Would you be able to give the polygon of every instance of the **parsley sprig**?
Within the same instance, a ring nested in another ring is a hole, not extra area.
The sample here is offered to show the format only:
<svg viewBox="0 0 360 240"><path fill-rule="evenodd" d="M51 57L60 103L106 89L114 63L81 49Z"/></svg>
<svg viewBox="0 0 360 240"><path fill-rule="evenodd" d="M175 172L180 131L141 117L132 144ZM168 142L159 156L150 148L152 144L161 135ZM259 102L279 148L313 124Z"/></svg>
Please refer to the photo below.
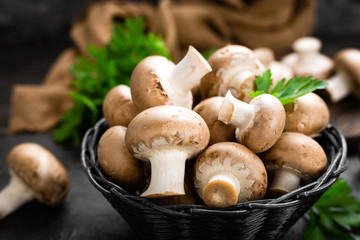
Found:
<svg viewBox="0 0 360 240"><path fill-rule="evenodd" d="M256 82L257 91L253 91L248 94L253 98L262 94L268 93L273 95L279 99L283 105L293 102L297 98L318 89L322 89L326 88L327 84L324 80L320 80L312 78L311 76L307 77L302 77L298 76L294 78L288 79L290 80L283 79L276 83L274 87L270 89L272 85L271 72L269 68L267 71L257 77Z"/></svg>
<svg viewBox="0 0 360 240"><path fill-rule="evenodd" d="M131 73L137 64L144 58L151 55L161 55L170 58L162 38L156 36L152 33L145 33L144 28L144 23L141 17L134 19L125 19L124 24L115 23L111 41L107 46L100 48L93 46L88 46L88 52L92 59L92 61L81 55L71 69L74 79L71 85L76 89L69 94L74 101L74 107L65 113L62 121L58 127L53 130L53 135L56 140L61 141L70 140L79 145L83 135L87 129L93 126L102 116L102 106L103 100L109 90L119 84L124 84L129 85Z"/></svg>
<svg viewBox="0 0 360 240"><path fill-rule="evenodd" d="M336 240L340 239L345 240L354 240L352 228L360 226L360 202L355 196L351 195L352 190L345 180L339 178L322 196L308 212L309 222L303 234L303 239L306 240L314 239L319 240Z"/></svg>

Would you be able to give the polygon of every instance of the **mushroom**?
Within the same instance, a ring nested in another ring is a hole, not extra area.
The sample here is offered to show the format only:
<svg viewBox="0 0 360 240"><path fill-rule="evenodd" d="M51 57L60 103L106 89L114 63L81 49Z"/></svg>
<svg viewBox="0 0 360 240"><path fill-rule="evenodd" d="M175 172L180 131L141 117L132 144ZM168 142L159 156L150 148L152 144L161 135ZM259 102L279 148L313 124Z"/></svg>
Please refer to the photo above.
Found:
<svg viewBox="0 0 360 240"><path fill-rule="evenodd" d="M295 52L289 54L282 58L282 62L294 68L295 74L303 77L312 76L319 79L324 79L328 78L331 74L333 70L334 66L332 59L325 55L320 53L322 43L318 38L312 37L304 37L298 39L293 43L292 47Z"/></svg>
<svg viewBox="0 0 360 240"><path fill-rule="evenodd" d="M270 69L273 82L272 83L273 86L279 81L283 79L290 79L294 77L295 76L295 72L293 68L279 61L276 61L274 56L274 52L269 48L265 47L261 47L253 50L255 57L257 57L263 64L265 68L266 69Z"/></svg>
<svg viewBox="0 0 360 240"><path fill-rule="evenodd" d="M128 150L134 157L144 161L150 161L151 167L151 177L150 184L146 191L140 195L143 197L159 197L179 195L184 195L184 179L185 161L197 155L208 145L210 136L209 130L205 122L200 115L189 109L183 107L171 105L163 105L147 109L137 115L130 123L126 132L125 139L126 146Z"/></svg>
<svg viewBox="0 0 360 240"><path fill-rule="evenodd" d="M200 102L193 110L199 114L205 121L210 131L210 145L218 142L231 141L235 141L235 127L231 125L227 125L222 122L218 120L218 114L220 110L221 105L225 97L218 96L214 97L208 98Z"/></svg>
<svg viewBox="0 0 360 240"><path fill-rule="evenodd" d="M247 92L255 89L255 84L256 76L263 73L265 69L261 62L255 57L252 50L244 46L238 45L227 45L213 53L208 60L213 70L207 74L201 79L200 90L203 99L215 96L225 96L228 90L237 98L248 103L251 99Z"/></svg>
<svg viewBox="0 0 360 240"><path fill-rule="evenodd" d="M174 105L186 107L191 109L193 100L191 89L199 83L203 75L212 70L208 63L196 49L190 46L186 56L176 65L165 57L159 56L150 56L142 60L135 68L132 73L130 83L131 93L133 100L135 106L139 112L151 107L162 105Z"/></svg>
<svg viewBox="0 0 360 240"><path fill-rule="evenodd" d="M109 126L113 126L118 125L127 127L130 122L137 114L137 110L133 104L131 96L131 91L129 87L121 84L111 89L107 94L104 99L103 106L102 105L103 114Z"/></svg>
<svg viewBox="0 0 360 240"><path fill-rule="evenodd" d="M229 91L225 97L220 109L218 116L218 120L219 120L226 124L230 124L236 127L236 138L238 142L246 146L256 153L259 153L267 150L277 141L283 131L285 124L285 111L283 106L277 98L269 94L263 94L254 98L248 103L243 102L233 97Z"/></svg>
<svg viewBox="0 0 360 240"><path fill-rule="evenodd" d="M268 190L269 196L279 196L290 192L296 189L300 185L301 181L309 182L321 175L327 166L327 158L322 146L310 137L300 133L290 132L284 132L274 146L267 151L261 154L260 158L262 159L269 174L273 174L273 181L271 186Z"/></svg>
<svg viewBox="0 0 360 240"><path fill-rule="evenodd" d="M127 150L125 143L125 139L126 127L122 126L113 126L105 131L105 132L100 138L97 151L98 155L98 161L102 169L114 182L118 184L122 187L126 189L135 190L140 189L145 186L147 177L146 168L143 161L134 158Z"/></svg>
<svg viewBox="0 0 360 240"><path fill-rule="evenodd" d="M240 144L232 142L222 142L209 146L197 159L194 168L194 181L195 187L199 195L204 201L207 206L221 208L231 206L241 202L262 199L265 195L267 187L267 173L264 165L258 156L246 147Z"/></svg>
<svg viewBox="0 0 360 240"><path fill-rule="evenodd" d="M1 220L24 204L36 198L41 203L51 206L55 206L61 203L66 197L69 187L69 181L67 173L64 167L56 157L46 149L40 145L35 143L22 143L12 148L7 156L7 162L11 178L9 183L0 193L0 218Z"/></svg>
<svg viewBox="0 0 360 240"><path fill-rule="evenodd" d="M334 58L336 71L336 74L325 81L329 82L326 90L329 95L332 102L337 102L349 95L351 93L353 93L360 97L360 50L350 48L352 49L345 49L336 54Z"/></svg>
<svg viewBox="0 0 360 240"><path fill-rule="evenodd" d="M329 121L330 116L329 109L327 105L323 99L314 93L309 93L296 99L295 99L293 103L289 103L284 106L286 114L286 120L284 130L286 132L297 132L302 133L309 136L314 137L320 132L325 129Z"/></svg>

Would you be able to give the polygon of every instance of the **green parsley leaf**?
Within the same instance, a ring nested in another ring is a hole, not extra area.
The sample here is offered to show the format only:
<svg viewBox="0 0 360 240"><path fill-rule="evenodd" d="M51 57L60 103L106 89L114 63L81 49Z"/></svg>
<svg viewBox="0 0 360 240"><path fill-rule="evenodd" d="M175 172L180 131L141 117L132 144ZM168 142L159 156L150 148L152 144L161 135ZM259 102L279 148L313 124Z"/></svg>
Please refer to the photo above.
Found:
<svg viewBox="0 0 360 240"><path fill-rule="evenodd" d="M127 18L123 24L115 23L114 25L112 38L107 46L100 48L93 46L88 46L87 50L92 59L90 60L83 56L78 57L77 62L72 66L71 71L75 77L72 84L75 90L69 93L74 102L74 107L65 112L63 119L59 125L52 132L55 140L59 141L72 140L76 145L80 145L82 137L86 130L94 125L102 116L102 106L103 100L110 89L120 84L130 85L130 77L133 70L138 63L147 56L154 55L160 55L169 58L169 54L162 39L152 33L145 33L144 28L144 23L142 18L131 19Z"/></svg>

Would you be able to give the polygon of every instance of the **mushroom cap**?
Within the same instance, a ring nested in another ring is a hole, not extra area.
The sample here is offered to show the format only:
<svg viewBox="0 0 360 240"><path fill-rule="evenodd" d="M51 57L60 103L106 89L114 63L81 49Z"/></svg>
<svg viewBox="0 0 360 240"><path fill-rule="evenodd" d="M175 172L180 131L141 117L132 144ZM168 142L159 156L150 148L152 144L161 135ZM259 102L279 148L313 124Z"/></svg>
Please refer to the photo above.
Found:
<svg viewBox="0 0 360 240"><path fill-rule="evenodd" d="M231 141L235 141L235 131L236 127L231 125L225 125L222 121L218 120L218 115L221 105L223 101L224 97L216 96L218 97L214 97L208 98L200 102L193 110L201 116L205 121L210 131L210 144L213 144L217 142Z"/></svg>
<svg viewBox="0 0 360 240"><path fill-rule="evenodd" d="M251 122L247 128L242 130L238 129L236 131L236 136L239 142L243 144L249 148L256 153L265 151L275 144L275 143L279 138L284 129L286 117L284 108L280 101L275 97L269 94L263 94L254 98L249 104L254 106L254 115Z"/></svg>
<svg viewBox="0 0 360 240"><path fill-rule="evenodd" d="M125 85L118 85L110 90L105 97L103 104L103 114L109 126L113 126L118 125L127 127L130 122L137 114L137 110L134 105L132 101L131 95L131 91L129 87Z"/></svg>
<svg viewBox="0 0 360 240"><path fill-rule="evenodd" d="M284 131L287 132L297 132L302 133L309 136L314 136L318 133L325 129L328 123L329 123L330 115L328 107L324 100L315 93L309 93L294 100L296 102L285 105L286 119Z"/></svg>
<svg viewBox="0 0 360 240"><path fill-rule="evenodd" d="M257 58L261 61L265 68L269 68L271 63L275 60L275 58L274 53L272 49L267 47L261 47L253 49L253 52L256 58Z"/></svg>
<svg viewBox="0 0 360 240"><path fill-rule="evenodd" d="M169 73L175 66L175 64L166 58L161 56L149 56L140 61L136 66L133 71L131 76L130 85L132 99L136 109L140 112L151 107L162 105L168 105L172 104L172 102L168 95L163 86L162 79L167 78Z"/></svg>
<svg viewBox="0 0 360 240"><path fill-rule="evenodd" d="M334 58L335 64L337 69L341 69L346 72L353 81L352 82L352 88L353 92L358 94L359 96L360 94L360 50L358 49L349 48L343 50L336 54Z"/></svg>
<svg viewBox="0 0 360 240"><path fill-rule="evenodd" d="M145 186L146 182L146 170L143 162L133 157L127 150L125 144L125 139L126 127L120 126L113 126L107 130L100 138L97 151L99 163L104 172L115 182L121 186L127 189L139 189Z"/></svg>
<svg viewBox="0 0 360 240"><path fill-rule="evenodd" d="M46 149L40 145L35 143L21 143L11 149L7 156L7 162L9 169L25 183L31 190L34 196L38 201L50 206L54 206L60 204L65 198L68 192L69 186L69 180L68 175L64 167L56 157Z"/></svg>
<svg viewBox="0 0 360 240"><path fill-rule="evenodd" d="M265 195L267 187L267 173L264 164L256 154L246 147L238 143L230 142L220 142L222 143L217 143L210 146L197 158L194 168L194 181L195 187L200 197L203 198L203 189L213 175L220 173L231 173L240 181L240 192L238 198L238 202L241 202L262 199Z"/></svg>
<svg viewBox="0 0 360 240"><path fill-rule="evenodd" d="M294 132L284 132L274 146L267 151L261 154L261 158L263 161L268 172L272 172L278 169L286 169L296 174L304 180L309 181L321 175L327 166L327 157L322 147L312 138L303 134Z"/></svg>
<svg viewBox="0 0 360 240"><path fill-rule="evenodd" d="M203 150L208 145L210 136L209 130L205 122L200 115L193 111L184 107L169 105L163 105L148 109L138 114L130 123L126 132L125 139L127 149L134 156L142 160L146 160L149 158L146 156L154 150L172 147L186 151L189 159Z"/></svg>
<svg viewBox="0 0 360 240"><path fill-rule="evenodd" d="M227 45L213 53L208 60L213 70L204 76L201 80L200 89L201 95L203 99L215 96L224 96L228 90L224 83L225 82L236 74L240 72L250 72L256 75L262 74L265 69L261 62L255 57L251 49L244 46L238 45ZM250 77L249 81L244 81L243 84L239 87L238 92L245 91L246 89L250 90L254 88L255 84L255 79ZM237 97L238 94L232 94Z"/></svg>

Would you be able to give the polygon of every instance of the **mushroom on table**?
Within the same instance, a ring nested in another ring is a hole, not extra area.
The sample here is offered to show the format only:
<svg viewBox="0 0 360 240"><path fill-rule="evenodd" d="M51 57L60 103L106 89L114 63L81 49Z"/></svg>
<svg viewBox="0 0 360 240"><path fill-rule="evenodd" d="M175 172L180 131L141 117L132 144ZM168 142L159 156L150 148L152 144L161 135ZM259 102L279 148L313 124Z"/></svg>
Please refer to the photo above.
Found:
<svg viewBox="0 0 360 240"><path fill-rule="evenodd" d="M180 195L184 195L184 181L185 161L196 156L208 145L210 136L209 130L204 120L195 112L189 109L183 107L171 105L162 105L147 109L137 115L130 123L126 132L125 139L126 146L129 152L135 157L144 161L150 161L151 167L151 178L149 187L140 196L147 197L159 197Z"/></svg>
<svg viewBox="0 0 360 240"><path fill-rule="evenodd" d="M241 202L262 199L265 195L267 187L267 173L263 163L257 155L243 145L232 142L223 142L210 145L197 159L194 168L194 181L195 187L199 195L204 201L207 206L222 208L234 205Z"/></svg>
<svg viewBox="0 0 360 240"><path fill-rule="evenodd" d="M69 180L67 172L59 160L51 153L46 149L40 145L35 143L22 143L12 148L7 156L7 163L10 170L10 182L0 193L0 219L4 218L24 204L34 199L49 206L55 206L63 202L68 192L69 186Z"/></svg>

